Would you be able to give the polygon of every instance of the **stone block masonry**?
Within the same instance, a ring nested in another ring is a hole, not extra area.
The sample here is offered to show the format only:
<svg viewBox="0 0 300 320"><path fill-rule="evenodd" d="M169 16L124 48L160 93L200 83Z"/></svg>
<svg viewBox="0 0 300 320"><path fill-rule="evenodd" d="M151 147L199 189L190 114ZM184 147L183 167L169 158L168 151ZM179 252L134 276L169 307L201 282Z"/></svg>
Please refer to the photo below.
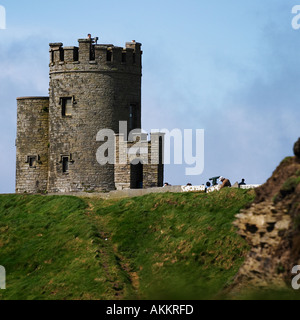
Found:
<svg viewBox="0 0 300 320"><path fill-rule="evenodd" d="M48 172L49 131L49 97L29 97L27 98L18 98L17 103L18 108L17 119L17 135L16 144L17 148L16 171L16 193L22 193L26 192L31 193L43 192L47 190Z"/></svg>

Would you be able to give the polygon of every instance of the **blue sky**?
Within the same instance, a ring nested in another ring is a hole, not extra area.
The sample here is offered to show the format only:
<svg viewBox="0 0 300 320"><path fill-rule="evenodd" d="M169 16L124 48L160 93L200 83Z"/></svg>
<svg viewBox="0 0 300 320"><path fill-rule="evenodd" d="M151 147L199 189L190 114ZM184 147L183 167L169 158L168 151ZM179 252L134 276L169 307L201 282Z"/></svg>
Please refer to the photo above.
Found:
<svg viewBox="0 0 300 320"><path fill-rule="evenodd" d="M143 44L143 128L148 131L153 128L205 129L205 170L201 176L185 177L185 166L170 166L166 168L165 180L172 184L203 184L211 177L219 174L229 178L234 182L244 177L248 183L263 183L283 158L292 154L293 144L300 135L299 125L300 119L300 31L292 28L292 8L298 2L287 0L254 0L250 1L224 0L211 1L205 0L136 0L90 1L72 0L33 1L0 0L0 4L6 7L7 29L0 32L0 193L14 192L15 174L16 96L48 95L48 43L53 42L62 42L66 45L77 45L77 39L86 37L87 33L100 37L100 42L123 46L126 41L136 40Z"/></svg>

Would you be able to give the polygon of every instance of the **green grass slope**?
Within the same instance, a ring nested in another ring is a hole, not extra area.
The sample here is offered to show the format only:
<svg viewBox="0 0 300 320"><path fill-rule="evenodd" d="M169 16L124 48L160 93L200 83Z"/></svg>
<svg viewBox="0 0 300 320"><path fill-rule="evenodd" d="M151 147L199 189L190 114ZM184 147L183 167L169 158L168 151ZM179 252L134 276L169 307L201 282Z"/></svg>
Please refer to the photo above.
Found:
<svg viewBox="0 0 300 320"><path fill-rule="evenodd" d="M229 189L207 195L195 193L181 194L152 194L147 196L115 201L110 201L62 196L0 195L0 264L7 269L7 290L0 290L0 299L210 299L217 298L222 289L229 284L241 265L248 249L246 244L236 232L232 224L235 214L255 197L253 192L235 189Z"/></svg>

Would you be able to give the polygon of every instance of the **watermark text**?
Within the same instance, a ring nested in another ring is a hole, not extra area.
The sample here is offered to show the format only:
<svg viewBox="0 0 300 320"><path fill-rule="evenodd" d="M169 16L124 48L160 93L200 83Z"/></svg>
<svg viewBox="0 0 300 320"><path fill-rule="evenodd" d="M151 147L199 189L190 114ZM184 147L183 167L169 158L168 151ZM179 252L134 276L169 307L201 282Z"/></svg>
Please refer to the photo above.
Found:
<svg viewBox="0 0 300 320"><path fill-rule="evenodd" d="M292 280L292 288L295 290L299 290L300 288L300 265L296 265L298 266L294 266L294 268L292 270L292 274L296 275Z"/></svg>
<svg viewBox="0 0 300 320"><path fill-rule="evenodd" d="M4 6L0 5L0 30L2 30L6 29L6 10Z"/></svg>
<svg viewBox="0 0 300 320"><path fill-rule="evenodd" d="M292 20L291 25L292 23L292 28L295 30L299 30L300 28L300 5L295 5L292 9L292 14L294 14L295 15Z"/></svg>
<svg viewBox="0 0 300 320"><path fill-rule="evenodd" d="M198 129L194 130L190 129L179 130L181 129L174 129L171 131L164 129L159 131L156 129L151 130L150 137L150 141L148 141L148 133L141 129L134 129L128 135L126 120L119 122L119 132L117 135L112 129L102 129L97 133L96 141L102 142L96 153L97 162L101 165L111 164L118 165L125 165L129 163L136 165L140 163L145 164L157 165L164 164L168 165L171 164L179 165L186 164L185 174L191 176L201 175L204 170L204 129Z"/></svg>
<svg viewBox="0 0 300 320"><path fill-rule="evenodd" d="M4 267L2 266L0 266L0 290L5 290L6 288L6 271Z"/></svg>

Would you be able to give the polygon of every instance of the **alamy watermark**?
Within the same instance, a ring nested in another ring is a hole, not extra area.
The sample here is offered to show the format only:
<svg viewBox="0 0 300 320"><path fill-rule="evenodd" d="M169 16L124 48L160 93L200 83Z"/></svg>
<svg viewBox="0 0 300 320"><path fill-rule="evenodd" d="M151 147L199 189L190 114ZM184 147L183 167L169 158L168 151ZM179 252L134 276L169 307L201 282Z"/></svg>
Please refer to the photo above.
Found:
<svg viewBox="0 0 300 320"><path fill-rule="evenodd" d="M292 14L294 14L295 15L292 20L291 25L292 23L292 27L295 31L296 30L300 29L300 5L295 5L292 9Z"/></svg>
<svg viewBox="0 0 300 320"><path fill-rule="evenodd" d="M6 289L6 271L4 267L2 266L0 266L0 290L2 290Z"/></svg>
<svg viewBox="0 0 300 320"><path fill-rule="evenodd" d="M165 164L177 164L179 165L186 164L187 166L185 171L186 175L192 176L201 175L204 170L204 129L198 129L194 130L190 129L179 130L181 129L174 129L171 131L164 129L159 131L156 129L151 130L150 137L150 141L147 141L148 133L141 129L132 130L128 136L126 120L119 123L119 134L116 135L114 131L110 129L102 129L97 133L96 141L103 142L97 151L96 156L97 160L100 165L113 164L118 164L125 165L129 163L136 165L137 163L154 165Z"/></svg>
<svg viewBox="0 0 300 320"><path fill-rule="evenodd" d="M0 5L0 31L2 28L2 30L6 29L6 10L4 6Z"/></svg>
<svg viewBox="0 0 300 320"><path fill-rule="evenodd" d="M297 275L292 279L292 283L291 284L293 289L295 290L299 290L300 288L300 282L299 284L300 276L300 265L295 265L297 266L294 266L292 270L292 274Z"/></svg>

